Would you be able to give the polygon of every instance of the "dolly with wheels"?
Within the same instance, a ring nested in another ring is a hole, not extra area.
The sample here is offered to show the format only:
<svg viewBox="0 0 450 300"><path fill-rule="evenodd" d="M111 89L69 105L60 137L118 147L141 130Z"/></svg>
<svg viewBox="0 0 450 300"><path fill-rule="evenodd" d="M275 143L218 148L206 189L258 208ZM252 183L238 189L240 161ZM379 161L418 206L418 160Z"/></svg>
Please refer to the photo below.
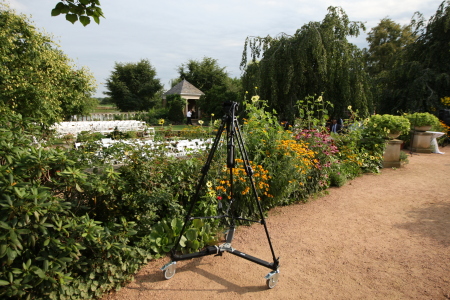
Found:
<svg viewBox="0 0 450 300"><path fill-rule="evenodd" d="M262 208L260 203L253 177L253 171L245 147L237 119L235 115L238 105L236 102L227 102L223 104L225 113L211 148L206 162L201 171L202 174L196 188L196 190L177 241L171 251L171 262L165 265L161 268L165 279L171 279L176 273L176 261L188 260L209 255L221 256L225 252L235 255L273 270L265 276L267 287L271 289L275 287L279 279L279 258L276 258ZM230 201L222 216L200 217L195 217L191 216L208 172L215 152L221 139L222 134L226 129L227 147L227 166L230 175ZM177 254L176 249L180 244L181 239L186 229L189 222L195 219L218 219L218 218L226 220L229 224L229 228L225 233L225 242L217 246L209 246L198 252L187 254ZM237 220L260 223L264 228L273 259L273 262L268 262L237 250L232 247L232 241L234 236L236 223ZM260 220L253 220L237 217L234 211L233 203L236 201L233 196L233 170L235 166L235 138L236 138L246 173L250 183L253 197L258 209Z"/></svg>

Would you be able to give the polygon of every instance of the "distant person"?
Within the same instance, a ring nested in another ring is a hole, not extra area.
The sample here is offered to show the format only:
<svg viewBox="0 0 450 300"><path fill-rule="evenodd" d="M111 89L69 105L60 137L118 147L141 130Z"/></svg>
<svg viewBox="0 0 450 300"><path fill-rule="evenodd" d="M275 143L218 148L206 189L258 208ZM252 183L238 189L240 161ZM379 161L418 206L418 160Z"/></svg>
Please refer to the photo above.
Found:
<svg viewBox="0 0 450 300"><path fill-rule="evenodd" d="M342 126L335 117L332 121L331 125L330 126L330 132L339 133L341 132Z"/></svg>
<svg viewBox="0 0 450 300"><path fill-rule="evenodd" d="M189 125L193 125L192 122L192 110L189 110L186 115L187 115L187 123L185 124Z"/></svg>

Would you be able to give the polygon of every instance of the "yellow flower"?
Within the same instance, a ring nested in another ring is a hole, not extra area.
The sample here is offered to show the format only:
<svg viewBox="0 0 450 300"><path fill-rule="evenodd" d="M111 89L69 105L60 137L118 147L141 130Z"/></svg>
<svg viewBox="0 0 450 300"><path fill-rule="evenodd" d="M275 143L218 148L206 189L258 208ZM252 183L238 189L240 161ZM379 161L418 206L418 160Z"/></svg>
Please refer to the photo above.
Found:
<svg viewBox="0 0 450 300"><path fill-rule="evenodd" d="M159 119L159 122L157 122L161 125L163 125L165 121L164 119Z"/></svg>
<svg viewBox="0 0 450 300"><path fill-rule="evenodd" d="M318 100L317 98L317 102L321 102L322 100L322 96L319 96Z"/></svg>
<svg viewBox="0 0 450 300"><path fill-rule="evenodd" d="M258 101L259 100L259 96L257 95L258 96L253 96L251 99L252 102L254 103Z"/></svg>
<svg viewBox="0 0 450 300"><path fill-rule="evenodd" d="M212 113L211 116L214 117L214 113Z"/></svg>
<svg viewBox="0 0 450 300"><path fill-rule="evenodd" d="M208 187L212 187L212 182L210 181L208 181L206 185Z"/></svg>
<svg viewBox="0 0 450 300"><path fill-rule="evenodd" d="M352 108L352 106L350 104L348 107L348 110L351 110Z"/></svg>
<svg viewBox="0 0 450 300"><path fill-rule="evenodd" d="M200 120L197 122L201 125L205 122L202 120Z"/></svg>

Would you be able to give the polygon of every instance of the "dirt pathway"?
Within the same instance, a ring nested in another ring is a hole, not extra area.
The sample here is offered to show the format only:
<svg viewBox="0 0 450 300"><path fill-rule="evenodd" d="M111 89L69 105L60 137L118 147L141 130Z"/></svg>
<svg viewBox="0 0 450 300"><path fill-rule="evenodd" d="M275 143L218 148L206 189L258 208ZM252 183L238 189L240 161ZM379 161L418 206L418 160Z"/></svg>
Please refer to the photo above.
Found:
<svg viewBox="0 0 450 300"><path fill-rule="evenodd" d="M220 257L209 256L189 261L178 262L175 277L165 281L159 268L167 262L168 258L151 262L136 275L136 280L116 293L106 296L103 300L152 299L356 299L450 299L450 147L445 147L446 154L415 154L409 158L410 164L398 169L384 169L381 175L364 175L339 188L331 188L328 195L307 203L278 208L271 211L267 220L276 255L281 257L280 278L275 289L266 289L264 277L270 270L227 253ZM233 247L241 251L272 262L268 245L261 224L249 227L240 227L236 232Z"/></svg>

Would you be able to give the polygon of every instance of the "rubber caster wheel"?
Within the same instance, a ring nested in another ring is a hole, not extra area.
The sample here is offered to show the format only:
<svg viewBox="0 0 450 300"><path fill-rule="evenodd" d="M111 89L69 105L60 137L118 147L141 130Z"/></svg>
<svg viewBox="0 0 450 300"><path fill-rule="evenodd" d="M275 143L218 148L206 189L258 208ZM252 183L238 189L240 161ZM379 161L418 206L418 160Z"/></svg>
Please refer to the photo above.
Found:
<svg viewBox="0 0 450 300"><path fill-rule="evenodd" d="M266 282L267 287L270 289L274 288L278 282L279 277L279 273L275 273L277 274L274 274L267 279Z"/></svg>
<svg viewBox="0 0 450 300"><path fill-rule="evenodd" d="M172 264L163 270L164 278L168 280L172 278L175 275L176 271L176 265L174 264Z"/></svg>

